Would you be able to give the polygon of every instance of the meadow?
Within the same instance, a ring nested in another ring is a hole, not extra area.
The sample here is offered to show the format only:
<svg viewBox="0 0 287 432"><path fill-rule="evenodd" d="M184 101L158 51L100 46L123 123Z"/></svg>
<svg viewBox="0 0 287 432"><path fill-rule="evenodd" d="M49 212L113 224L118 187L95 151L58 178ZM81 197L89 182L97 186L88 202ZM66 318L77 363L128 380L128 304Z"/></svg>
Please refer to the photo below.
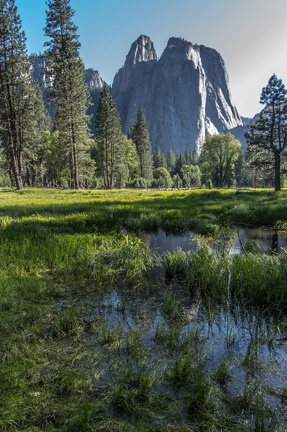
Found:
<svg viewBox="0 0 287 432"><path fill-rule="evenodd" d="M230 190L158 191L136 190L86 191L26 189L20 191L0 190L0 388L0 431L52 432L95 431L286 431L287 403L286 359L287 355L287 253L268 255L251 251L230 258L225 252L224 242L230 227L240 225L286 228L287 191L275 192L268 190ZM198 251L186 253L180 249L159 255L143 241L141 234L159 230L173 233L194 231L198 233Z"/></svg>

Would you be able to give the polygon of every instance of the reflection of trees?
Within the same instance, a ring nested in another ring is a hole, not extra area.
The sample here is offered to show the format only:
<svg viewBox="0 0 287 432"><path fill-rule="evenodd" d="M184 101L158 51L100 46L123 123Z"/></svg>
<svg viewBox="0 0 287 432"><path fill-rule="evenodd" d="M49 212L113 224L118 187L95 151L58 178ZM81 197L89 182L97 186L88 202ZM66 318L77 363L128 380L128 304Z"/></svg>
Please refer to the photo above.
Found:
<svg viewBox="0 0 287 432"><path fill-rule="evenodd" d="M279 251L278 244L278 231L274 230L276 231L273 231L272 237L272 241L271 248L272 252L277 252Z"/></svg>

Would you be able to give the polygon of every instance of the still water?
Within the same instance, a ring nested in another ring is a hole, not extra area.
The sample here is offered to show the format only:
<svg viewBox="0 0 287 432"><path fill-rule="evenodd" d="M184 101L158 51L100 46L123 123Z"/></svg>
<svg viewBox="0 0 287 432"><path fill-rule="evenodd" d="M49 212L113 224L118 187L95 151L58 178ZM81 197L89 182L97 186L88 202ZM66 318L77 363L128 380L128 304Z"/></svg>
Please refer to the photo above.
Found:
<svg viewBox="0 0 287 432"><path fill-rule="evenodd" d="M286 432L287 412L283 395L287 386L287 352L286 335L270 322L256 315L251 311L245 311L238 307L221 306L208 314L206 306L200 299L192 297L190 291L180 285L165 286L160 283L148 284L144 290L127 290L119 287L105 293L91 305L91 321L101 316L105 327L121 335L124 341L134 340L134 334L138 335L138 345L145 353L144 371L155 375L160 383L153 391L168 394L172 389L167 378L177 360L189 356L192 360L191 368L200 368L208 379L212 379L222 364L226 365L227 373L224 385L224 391L227 397L236 400L246 396L252 405L264 399L264 405L269 414L265 421L266 425L270 423L275 428L265 429L280 432ZM115 363L115 356L109 359L106 355L101 361L102 374L102 385L114 385L112 368ZM254 431L254 419L246 413L241 412L241 420L250 427L243 430ZM119 360L121 365L131 364L131 360L123 349ZM123 347L127 346L129 342L123 342Z"/></svg>
<svg viewBox="0 0 287 432"><path fill-rule="evenodd" d="M229 297L220 304L211 306L207 299L191 292L185 283L165 281L163 273L149 275L142 288L133 288L123 285L112 287L94 298L90 303L90 312L88 321L102 327L88 335L91 344L96 347L104 337L116 340L117 352L101 348L97 353L97 363L101 373L98 384L99 388L109 388L116 385L115 376L122 380L126 369L156 377L156 383L150 391L158 395L168 395L172 400L174 391L169 379L179 361L190 360L190 370L201 370L208 381L212 382L212 395L221 390L228 400L244 401L254 407L264 403L264 417L261 430L273 430L277 432L286 432L287 416L287 321L275 322L270 314L266 316L259 311L249 309L232 302ZM250 241L258 241L265 253L278 252L287 246L287 239L283 233L265 229L253 229L239 228L233 230L229 238L227 250L231 256L242 253ZM160 254L174 250L179 247L186 251L195 251L197 247L196 234L191 232L184 235L171 235L161 231L155 234L143 235L143 239L152 249ZM245 408L235 415L238 421L244 423L244 431L258 431L254 415ZM215 377L222 367L226 372L224 383L218 384ZM229 410L228 405L222 410Z"/></svg>
<svg viewBox="0 0 287 432"><path fill-rule="evenodd" d="M287 248L287 237L286 232L280 231L275 231L270 229L258 228L254 229L244 228L239 228L231 230L231 237L228 242L227 250L230 256L242 253L248 242L253 241L258 242L265 253L280 252L282 248ZM196 233L192 232L181 235L168 234L164 231L160 231L155 234L148 234L144 235L144 239L149 245L151 249L161 254L167 251L171 252L179 247L185 251L193 251L197 250Z"/></svg>

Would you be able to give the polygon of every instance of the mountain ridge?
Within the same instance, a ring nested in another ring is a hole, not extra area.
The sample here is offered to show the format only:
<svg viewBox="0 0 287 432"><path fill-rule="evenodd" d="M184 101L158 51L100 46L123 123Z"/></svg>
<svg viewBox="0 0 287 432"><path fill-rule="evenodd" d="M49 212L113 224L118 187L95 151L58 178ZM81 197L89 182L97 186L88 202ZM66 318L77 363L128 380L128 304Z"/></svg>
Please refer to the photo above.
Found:
<svg viewBox="0 0 287 432"><path fill-rule="evenodd" d="M223 58L215 49L189 42L182 38L176 37L170 37L160 57L158 57L153 43L147 35L141 35L132 43L127 55L123 66L117 72L114 77L111 89L122 123L123 132L127 134L135 123L139 105L143 106L150 133L150 138L154 150L157 146L166 154L170 147L175 153L194 150L199 153L207 134L219 133L233 131L244 145L244 137L243 133L245 120L240 117L237 109L232 100L228 75ZM99 97L104 81L97 70L90 68L85 70L85 80L89 88L92 105L87 113L91 115L91 131L95 136L95 123ZM34 76L40 83L41 89L45 92L44 76L45 62L45 55L37 56L33 55Z"/></svg>
<svg viewBox="0 0 287 432"><path fill-rule="evenodd" d="M155 51L152 41L146 36L142 35L132 44L123 67L116 73L112 86L112 94L115 100L123 125L123 130L126 134L134 123L139 105L143 106L149 128L153 148L158 146L166 153L170 148L177 152L183 152L187 150L195 150L199 153L207 134L225 132L243 124L236 108L231 99L227 72L222 58L216 50L201 45L193 44L181 38L171 37L160 58L155 58ZM138 52L143 50L143 44L154 48L152 56L141 57L141 61L135 61Z"/></svg>

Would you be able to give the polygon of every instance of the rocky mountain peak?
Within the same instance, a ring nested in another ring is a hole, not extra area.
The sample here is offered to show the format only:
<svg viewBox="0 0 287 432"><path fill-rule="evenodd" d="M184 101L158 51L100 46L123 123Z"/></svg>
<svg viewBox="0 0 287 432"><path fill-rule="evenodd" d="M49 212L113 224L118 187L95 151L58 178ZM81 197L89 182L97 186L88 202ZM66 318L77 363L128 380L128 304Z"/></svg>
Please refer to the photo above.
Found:
<svg viewBox="0 0 287 432"><path fill-rule="evenodd" d="M129 67L138 63L143 62L147 62L157 60L157 55L153 43L149 37L142 34L131 46L130 50L126 58L124 67Z"/></svg>
<svg viewBox="0 0 287 432"><path fill-rule="evenodd" d="M114 79L112 91L122 122L124 132L128 131L134 124L138 107L142 104L149 127L150 136L153 148L159 147L166 153L170 147L176 152L182 152L194 149L200 153L205 137L210 134L225 132L243 124L236 108L231 99L228 81L228 76L223 59L216 50L189 42L182 38L174 37L170 38L162 55L158 60L153 44L148 36L140 36L132 45L123 68L119 70Z"/></svg>
<svg viewBox="0 0 287 432"><path fill-rule="evenodd" d="M187 41L183 38L179 37L170 37L167 44L167 48L185 48L193 45L192 44L192 43Z"/></svg>
<svg viewBox="0 0 287 432"><path fill-rule="evenodd" d="M85 70L85 80L88 85L91 92L96 91L96 92L101 90L104 84L104 82L100 75L98 71L91 68Z"/></svg>

